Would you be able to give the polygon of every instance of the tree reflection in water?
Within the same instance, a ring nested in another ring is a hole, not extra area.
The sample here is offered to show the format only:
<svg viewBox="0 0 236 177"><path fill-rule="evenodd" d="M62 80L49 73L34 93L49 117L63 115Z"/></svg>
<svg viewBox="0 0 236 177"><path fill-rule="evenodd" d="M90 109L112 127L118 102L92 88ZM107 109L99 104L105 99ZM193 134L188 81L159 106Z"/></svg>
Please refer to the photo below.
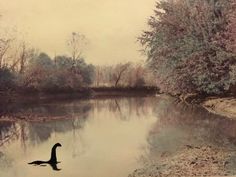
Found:
<svg viewBox="0 0 236 177"><path fill-rule="evenodd" d="M26 142L27 140L31 142L31 144L36 145L45 141L49 139L54 132L64 132L76 129L82 128L87 116L91 108L91 104L88 102L80 103L74 103L57 104L43 104L39 106L38 104L29 106L23 105L14 111L12 111L7 115L8 117L22 115L23 111L27 117L29 113L34 116L36 119L29 119L32 121L25 121L19 120L14 122L8 121L4 121L0 122L0 146L2 146L14 139L18 139L22 142L22 146L26 147ZM45 121L37 121L37 115L39 117L43 117L47 120ZM56 119L52 122L51 119ZM60 119L57 118L60 117Z"/></svg>
<svg viewBox="0 0 236 177"><path fill-rule="evenodd" d="M236 144L234 140L236 136L236 122L219 116L208 113L207 111L199 106L194 106L176 102L174 98L166 96L159 98L152 97L144 98L125 98L101 99L77 101L53 103L49 104L22 105L14 111L11 110L10 115L24 112L27 116L30 113L39 116L51 118L64 117L65 119L51 121L41 122L34 121L30 122L25 121L9 122L0 122L0 146L7 142L10 142L10 138L20 138L24 147L27 140L31 141L31 144L36 145L47 140L52 136L53 132L64 132L78 129L83 127L87 117L90 112L97 111L99 112L105 108L110 112L115 114L122 120L128 120L131 114L140 117L150 114L154 111L158 119L152 130L148 139L152 147L157 150L161 147L164 149L173 148L173 149L169 151L174 151L185 144L202 144L231 145ZM73 136L77 136L74 130Z"/></svg>
<svg viewBox="0 0 236 177"><path fill-rule="evenodd" d="M159 159L162 155L174 155L178 150L182 150L186 145L199 146L206 145L218 147L224 147L230 149L235 149L236 143L236 121L221 117L210 113L203 108L199 106L195 105L194 106L176 102L176 100L171 97L165 97L165 99L160 99L156 101L155 106L155 113L158 119L158 120L153 126L152 130L149 132L148 141L150 145L150 151L147 159L155 160Z"/></svg>
<svg viewBox="0 0 236 177"><path fill-rule="evenodd" d="M154 122L149 129L145 138L147 142L148 148L143 148L146 153L143 153L141 157L144 161L149 160L155 160L164 155L173 155L187 145L197 146L206 145L225 147L231 149L236 149L236 122L210 113L199 106L195 105L188 105L177 102L174 98L167 96L159 97L138 97L122 98L120 97L112 98L72 101L44 103L38 104L22 104L16 109L12 109L6 116L30 115L30 121L16 119L19 121L13 122L0 122L0 152L1 146L6 148L16 140L20 142L21 148L26 150L32 147L44 144L55 136L69 132L69 137L73 142L71 145L71 158L76 160L85 154L85 150L90 149L87 146L83 131L88 125L97 130L88 133L100 132L99 125L91 125L91 123L101 123L105 124L104 120L109 122L105 127L109 129L110 123L115 123L119 124L131 122L135 123L134 119L148 119L155 116ZM2 158L0 155L0 159L7 162L5 164L12 165L12 159ZM95 116L100 116L101 122L92 120L99 118ZM134 127L129 123L131 133ZM89 138L93 139L95 135L89 134ZM37 121L39 117L43 117L42 121ZM110 120L108 119L117 119L118 121ZM107 116L103 120L103 116Z"/></svg>

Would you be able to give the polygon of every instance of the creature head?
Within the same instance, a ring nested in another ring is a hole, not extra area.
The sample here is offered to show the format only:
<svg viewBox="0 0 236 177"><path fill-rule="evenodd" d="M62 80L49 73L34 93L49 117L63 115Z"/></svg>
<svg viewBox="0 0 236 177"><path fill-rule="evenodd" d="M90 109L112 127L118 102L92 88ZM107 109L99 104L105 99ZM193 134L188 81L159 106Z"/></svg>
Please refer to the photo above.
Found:
<svg viewBox="0 0 236 177"><path fill-rule="evenodd" d="M63 146L59 143L57 143L53 146L56 148L56 147L60 147Z"/></svg>

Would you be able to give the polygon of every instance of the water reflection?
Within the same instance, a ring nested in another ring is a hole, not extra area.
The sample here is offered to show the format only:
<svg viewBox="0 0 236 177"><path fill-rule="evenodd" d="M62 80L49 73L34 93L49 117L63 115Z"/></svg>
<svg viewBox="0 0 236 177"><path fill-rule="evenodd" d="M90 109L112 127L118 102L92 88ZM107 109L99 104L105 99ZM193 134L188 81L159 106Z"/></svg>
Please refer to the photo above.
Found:
<svg viewBox="0 0 236 177"><path fill-rule="evenodd" d="M60 152L60 160L64 162L60 166L63 170L58 173L57 176L110 177L122 177L126 176L141 165L143 161L156 161L164 155L173 155L183 148L187 145L199 146L203 145L207 145L223 147L230 149L236 149L236 121L223 118L209 113L205 110L198 106L191 106L176 102L176 100L167 96L160 97L122 98L85 100L75 101L57 102L38 104L22 105L16 109L12 109L8 114L10 116L18 116L24 113L36 117L43 117L45 121L38 122L33 119L29 122L25 121L9 122L0 122L0 176L8 177L15 176L53 176L52 170L45 168L30 168L25 163L33 159L38 159L37 155L41 154L43 160L49 156L48 149L56 142L60 142L64 145ZM54 119L51 121L47 121L47 116Z"/></svg>
<svg viewBox="0 0 236 177"><path fill-rule="evenodd" d="M45 117L52 117L53 121L38 122L33 120L29 122L25 121L9 122L12 127L8 129L1 129L2 139L6 139L7 135L14 131L15 136L10 138L8 142L3 143L0 149L7 157L11 157L13 161L9 167L0 167L0 176L33 176L52 176L53 174L51 170L47 168L36 168L28 167L26 163L33 159L37 159L40 153L42 159L46 159L49 155L48 148L57 141L63 143L63 148L61 148L58 157L63 163L59 164L59 168L64 169L57 174L59 176L81 176L85 177L98 176L109 177L107 176L121 177L126 176L133 171L133 169L139 166L137 159L148 150L148 144L146 140L149 130L156 119L152 114L152 109L149 98L122 98L115 99L106 99L77 101L36 105L21 105L20 112L15 110L7 115L14 116L26 111L26 115L30 114ZM59 116L66 119L54 119ZM18 149L17 152L13 149ZM53 112L57 110L60 112ZM65 109L62 111L58 110Z"/></svg>
<svg viewBox="0 0 236 177"><path fill-rule="evenodd" d="M185 145L200 146L205 145L219 147L223 147L230 150L236 149L235 144L236 146L236 121L212 114L208 112L203 108L199 106L195 105L195 106L178 103L172 98L167 97L164 99L162 99L157 102L156 103L155 113L159 119L157 123L153 125L153 129L149 132L148 141L150 144L150 151L149 156L145 159L152 160L156 160L165 155L175 155L178 151L183 149Z"/></svg>

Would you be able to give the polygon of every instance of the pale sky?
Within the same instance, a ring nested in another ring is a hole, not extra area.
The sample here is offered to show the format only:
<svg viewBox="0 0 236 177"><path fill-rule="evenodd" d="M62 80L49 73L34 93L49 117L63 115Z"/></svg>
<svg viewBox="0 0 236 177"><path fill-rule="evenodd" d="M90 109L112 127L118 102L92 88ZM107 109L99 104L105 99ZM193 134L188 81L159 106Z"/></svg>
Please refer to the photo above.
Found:
<svg viewBox="0 0 236 177"><path fill-rule="evenodd" d="M145 60L145 56L142 56L138 50L142 49L136 41L141 32L147 28L147 20L149 16L153 14L153 10L155 6L155 0L0 0L0 13L2 16L0 20L0 26L9 29L17 29L17 34L24 34L24 38L31 43L31 45L38 49L47 53L51 56L67 53L66 40L72 32L79 32L84 34L89 40L89 44L85 53L85 60L94 64L113 64L121 62L130 61L137 62L141 60Z"/></svg>

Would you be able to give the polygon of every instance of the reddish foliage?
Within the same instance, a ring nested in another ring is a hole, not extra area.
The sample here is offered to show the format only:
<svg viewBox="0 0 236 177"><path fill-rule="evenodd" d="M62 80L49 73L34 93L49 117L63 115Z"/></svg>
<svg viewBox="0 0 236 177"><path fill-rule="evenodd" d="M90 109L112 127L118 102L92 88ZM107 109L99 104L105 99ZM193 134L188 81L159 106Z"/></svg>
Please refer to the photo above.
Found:
<svg viewBox="0 0 236 177"><path fill-rule="evenodd" d="M145 46L145 50L148 56L148 61L151 67L156 73L159 86L163 91L170 92L175 94L180 93L198 92L211 93L218 93L227 91L231 85L235 83L236 75L232 74L234 69L236 59L235 50L235 2L232 0L219 1L221 0L170 0L168 1L162 1L157 3L155 12L155 16L151 17L148 23L150 30L143 33L140 39L141 44Z"/></svg>

